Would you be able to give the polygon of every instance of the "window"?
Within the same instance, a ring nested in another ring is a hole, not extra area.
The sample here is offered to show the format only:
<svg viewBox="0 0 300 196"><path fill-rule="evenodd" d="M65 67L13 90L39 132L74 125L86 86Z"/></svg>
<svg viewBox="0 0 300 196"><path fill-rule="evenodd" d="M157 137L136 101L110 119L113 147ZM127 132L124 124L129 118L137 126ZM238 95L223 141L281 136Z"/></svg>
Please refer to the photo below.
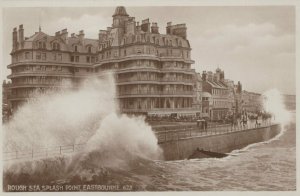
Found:
<svg viewBox="0 0 300 196"><path fill-rule="evenodd" d="M86 62L89 63L90 63L90 57L88 55L86 58Z"/></svg>
<svg viewBox="0 0 300 196"><path fill-rule="evenodd" d="M47 43L43 42L43 49L46 49L46 44Z"/></svg>
<svg viewBox="0 0 300 196"><path fill-rule="evenodd" d="M42 60L46 60L46 53L42 53Z"/></svg>
<svg viewBox="0 0 300 196"><path fill-rule="evenodd" d="M55 52L53 55L53 59L56 60L57 60L57 57Z"/></svg>
<svg viewBox="0 0 300 196"><path fill-rule="evenodd" d="M25 55L25 59L31 59L30 54L30 52L26 52Z"/></svg>
<svg viewBox="0 0 300 196"><path fill-rule="evenodd" d="M91 57L91 63L95 63L95 57Z"/></svg>
<svg viewBox="0 0 300 196"><path fill-rule="evenodd" d="M74 51L77 52L78 52L78 47L76 46L74 46Z"/></svg>
<svg viewBox="0 0 300 196"><path fill-rule="evenodd" d="M91 47L90 45L88 48L88 52L91 53L92 52Z"/></svg>
<svg viewBox="0 0 300 196"><path fill-rule="evenodd" d="M42 48L42 42L38 42L38 48Z"/></svg>
<svg viewBox="0 0 300 196"><path fill-rule="evenodd" d="M75 62L79 62L79 56L75 56Z"/></svg>
<svg viewBox="0 0 300 196"><path fill-rule="evenodd" d="M52 49L55 50L60 50L60 44L58 43L53 43L52 45Z"/></svg>
<svg viewBox="0 0 300 196"><path fill-rule="evenodd" d="M126 56L126 48L124 51L124 56Z"/></svg>
<svg viewBox="0 0 300 196"><path fill-rule="evenodd" d="M71 56L71 62L74 62L74 56Z"/></svg>
<svg viewBox="0 0 300 196"><path fill-rule="evenodd" d="M39 60L41 59L41 53L37 52L36 55L36 59Z"/></svg>
<svg viewBox="0 0 300 196"><path fill-rule="evenodd" d="M79 68L75 68L75 72L79 72Z"/></svg>
<svg viewBox="0 0 300 196"><path fill-rule="evenodd" d="M61 61L62 61L62 54L58 54L58 60Z"/></svg>

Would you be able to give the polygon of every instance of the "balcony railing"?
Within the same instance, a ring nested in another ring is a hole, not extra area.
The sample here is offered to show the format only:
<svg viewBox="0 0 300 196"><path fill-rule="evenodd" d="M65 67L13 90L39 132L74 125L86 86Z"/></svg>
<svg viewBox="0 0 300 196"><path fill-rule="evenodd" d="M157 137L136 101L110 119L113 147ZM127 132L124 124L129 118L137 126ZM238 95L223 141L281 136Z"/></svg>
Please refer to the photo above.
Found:
<svg viewBox="0 0 300 196"><path fill-rule="evenodd" d="M64 76L69 77L73 76L73 74L69 72L47 71L25 71L21 72L15 72L9 75L8 78L12 78L22 76Z"/></svg>
<svg viewBox="0 0 300 196"><path fill-rule="evenodd" d="M66 87L70 87L72 86L71 82L70 84L66 83L65 84L59 83L51 83L35 82L31 83L25 82L23 83L15 83L10 86L10 88L14 88L31 87L61 87L61 88Z"/></svg>
<svg viewBox="0 0 300 196"><path fill-rule="evenodd" d="M134 91L124 92L120 92L119 91L118 96L131 95L194 95L194 91L159 91L155 90L153 91L145 90L141 90L139 91Z"/></svg>
<svg viewBox="0 0 300 196"><path fill-rule="evenodd" d="M193 83L192 79L188 79L174 78L142 78L135 77L131 78L118 78L117 82L119 83L124 82L134 82L147 81L164 82L175 82L188 83L192 84Z"/></svg>

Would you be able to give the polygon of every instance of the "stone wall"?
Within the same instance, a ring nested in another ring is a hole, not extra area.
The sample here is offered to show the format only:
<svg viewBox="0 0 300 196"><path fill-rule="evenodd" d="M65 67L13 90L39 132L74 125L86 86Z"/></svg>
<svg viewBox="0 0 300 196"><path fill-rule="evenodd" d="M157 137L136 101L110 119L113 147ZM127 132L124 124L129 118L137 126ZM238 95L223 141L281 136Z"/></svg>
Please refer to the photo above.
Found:
<svg viewBox="0 0 300 196"><path fill-rule="evenodd" d="M231 132L218 135L213 135L188 138L181 139L160 144L160 146L163 150L165 160L175 160L186 159L195 152L197 148L210 151L222 153L227 153L232 151L236 149L240 149L250 144L266 141L276 136L280 131L280 125L273 125L269 127L263 127L254 129L250 129L236 132Z"/></svg>

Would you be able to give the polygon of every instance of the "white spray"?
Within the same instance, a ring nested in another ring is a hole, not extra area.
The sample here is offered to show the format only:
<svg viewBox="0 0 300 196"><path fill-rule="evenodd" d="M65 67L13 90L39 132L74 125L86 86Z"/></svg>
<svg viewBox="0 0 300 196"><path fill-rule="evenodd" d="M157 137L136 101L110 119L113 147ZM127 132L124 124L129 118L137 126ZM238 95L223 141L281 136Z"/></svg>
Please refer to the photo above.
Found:
<svg viewBox="0 0 300 196"><path fill-rule="evenodd" d="M117 104L115 100L115 85L111 76L103 80L95 79L91 79L84 82L78 90L59 92L61 93L46 93L42 94L36 99L27 103L17 111L12 120L4 126L5 134L4 147L4 151L24 150L63 145L86 143L84 150L75 158L82 160L94 153L98 154L97 164L107 167L116 167L125 166L128 160L136 158L155 159L161 156L161 150L157 144L157 140L150 126L146 124L143 118L125 116L117 114Z"/></svg>
<svg viewBox="0 0 300 196"><path fill-rule="evenodd" d="M287 109L285 107L282 95L281 94L277 89L272 89L263 93L263 102L264 110L267 112L272 114L272 121L275 123L279 123L283 126L288 125L291 120L291 116Z"/></svg>

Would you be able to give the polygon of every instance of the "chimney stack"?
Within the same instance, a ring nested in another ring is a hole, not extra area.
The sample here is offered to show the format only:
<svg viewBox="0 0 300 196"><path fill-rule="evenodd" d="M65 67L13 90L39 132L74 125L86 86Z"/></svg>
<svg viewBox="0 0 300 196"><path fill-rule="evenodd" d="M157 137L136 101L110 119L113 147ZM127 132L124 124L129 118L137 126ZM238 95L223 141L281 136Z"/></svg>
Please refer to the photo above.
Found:
<svg viewBox="0 0 300 196"><path fill-rule="evenodd" d="M22 45L23 45L24 39L24 33L23 24L19 25L19 44Z"/></svg>
<svg viewBox="0 0 300 196"><path fill-rule="evenodd" d="M142 20L141 29L142 31L146 32L150 32L150 26L149 17L148 19Z"/></svg>
<svg viewBox="0 0 300 196"><path fill-rule="evenodd" d="M99 39L99 41L102 42L106 39L107 35L107 31L105 30L99 30L99 35L98 33Z"/></svg>
<svg viewBox="0 0 300 196"><path fill-rule="evenodd" d="M207 80L207 76L206 71L203 71L202 76L202 80L205 81Z"/></svg>
<svg viewBox="0 0 300 196"><path fill-rule="evenodd" d="M17 28L14 28L13 31L12 35L13 33L13 50L16 50L17 49L18 41L18 35Z"/></svg>
<svg viewBox="0 0 300 196"><path fill-rule="evenodd" d="M159 34L159 28L156 22L154 23L153 21L151 28L151 33L158 34Z"/></svg>
<svg viewBox="0 0 300 196"><path fill-rule="evenodd" d="M166 34L172 34L171 28L172 24L172 22L168 22L167 25L166 30Z"/></svg>
<svg viewBox="0 0 300 196"><path fill-rule="evenodd" d="M60 36L61 34L62 39L66 41L68 36L68 32L67 29L64 29L62 30Z"/></svg>
<svg viewBox="0 0 300 196"><path fill-rule="evenodd" d="M83 30L80 30L78 36L81 43L84 41L84 37L85 35Z"/></svg>

